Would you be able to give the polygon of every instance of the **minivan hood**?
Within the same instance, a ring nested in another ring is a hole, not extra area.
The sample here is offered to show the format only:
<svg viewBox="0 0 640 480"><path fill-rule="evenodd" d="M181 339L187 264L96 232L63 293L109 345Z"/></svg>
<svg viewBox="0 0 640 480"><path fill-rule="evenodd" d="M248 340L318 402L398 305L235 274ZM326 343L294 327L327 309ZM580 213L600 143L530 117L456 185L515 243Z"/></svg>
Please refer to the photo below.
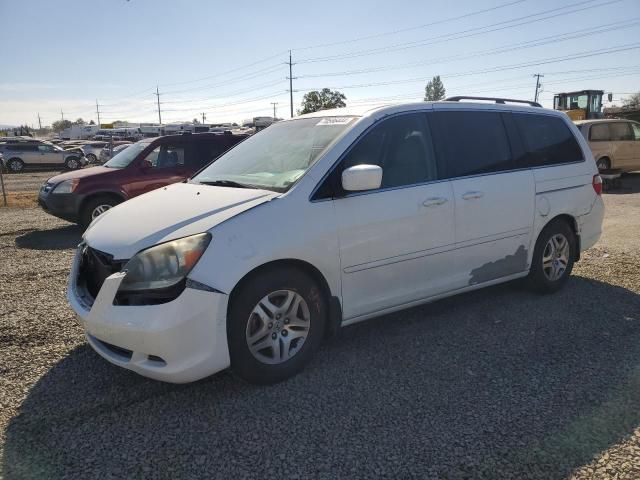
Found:
<svg viewBox="0 0 640 480"><path fill-rule="evenodd" d="M94 166L96 167L84 168L67 172L57 175L48 179L48 182L51 183L56 184L65 180L74 179L78 179L99 174L114 172L116 172L120 169L114 169L101 166Z"/></svg>
<svg viewBox="0 0 640 480"><path fill-rule="evenodd" d="M232 217L278 196L278 193L264 190L210 186L195 184L179 183L158 189L125 202L110 210L98 218L85 233L84 238L87 244L93 248L112 255L117 260L129 259L141 250L162 242L204 232Z"/></svg>

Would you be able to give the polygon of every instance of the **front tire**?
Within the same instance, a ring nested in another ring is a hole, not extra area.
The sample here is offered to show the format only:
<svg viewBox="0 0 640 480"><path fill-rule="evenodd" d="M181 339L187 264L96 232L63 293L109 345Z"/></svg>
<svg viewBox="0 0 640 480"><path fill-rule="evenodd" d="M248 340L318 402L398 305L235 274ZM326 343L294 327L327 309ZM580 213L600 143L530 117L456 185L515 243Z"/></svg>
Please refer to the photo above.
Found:
<svg viewBox="0 0 640 480"><path fill-rule="evenodd" d="M94 219L108 210L121 203L121 201L112 196L102 195L91 199L83 206L80 218L80 224L86 229Z"/></svg>
<svg viewBox="0 0 640 480"><path fill-rule="evenodd" d="M17 158L11 158L7 163L7 168L9 172L14 173L19 173L23 171L24 169L24 163L21 159Z"/></svg>
<svg viewBox="0 0 640 480"><path fill-rule="evenodd" d="M272 384L287 379L302 370L319 348L325 331L327 312L326 300L317 282L302 270L290 267L274 267L258 273L239 286L239 290L233 294L228 315L228 338L232 370L243 379L253 384Z"/></svg>
<svg viewBox="0 0 640 480"><path fill-rule="evenodd" d="M549 223L541 232L535 246L531 267L528 279L531 287L541 293L554 293L563 287L571 273L576 255L577 243L575 235L571 227L564 220L556 220Z"/></svg>
<svg viewBox="0 0 640 480"><path fill-rule="evenodd" d="M97 164L98 162L98 160L95 154L90 154L92 153L86 155L86 156L88 163L93 164Z"/></svg>

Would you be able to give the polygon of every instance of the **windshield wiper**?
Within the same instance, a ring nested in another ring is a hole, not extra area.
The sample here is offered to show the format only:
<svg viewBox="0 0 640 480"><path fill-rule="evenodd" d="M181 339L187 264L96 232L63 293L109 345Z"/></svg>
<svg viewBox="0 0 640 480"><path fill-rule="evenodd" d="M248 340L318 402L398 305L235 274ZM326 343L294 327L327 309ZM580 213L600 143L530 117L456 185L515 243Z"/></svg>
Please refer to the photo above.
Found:
<svg viewBox="0 0 640 480"><path fill-rule="evenodd" d="M201 184L212 186L218 186L236 188L256 188L248 185L229 180L215 180L213 181L199 181L200 185Z"/></svg>

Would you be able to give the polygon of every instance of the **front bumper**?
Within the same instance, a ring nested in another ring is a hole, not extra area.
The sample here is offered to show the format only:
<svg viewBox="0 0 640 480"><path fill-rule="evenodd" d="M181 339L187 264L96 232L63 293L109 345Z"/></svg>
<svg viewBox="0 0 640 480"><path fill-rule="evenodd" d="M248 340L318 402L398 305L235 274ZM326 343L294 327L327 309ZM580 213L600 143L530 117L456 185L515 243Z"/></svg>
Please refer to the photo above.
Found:
<svg viewBox="0 0 640 480"><path fill-rule="evenodd" d="M66 193L56 194L58 193L45 192L44 187L40 189L38 196L38 204L48 213L62 219L75 223L79 221L80 211L82 203L85 197L74 193Z"/></svg>
<svg viewBox="0 0 640 480"><path fill-rule="evenodd" d="M119 306L112 303L125 273L117 272L106 278L94 301L77 281L83 245L76 252L68 283L67 298L84 329L88 342L97 353L110 362L150 378L175 383L185 383L203 378L226 368L230 365L226 329L227 295L188 288L175 300L161 305L133 306Z"/></svg>

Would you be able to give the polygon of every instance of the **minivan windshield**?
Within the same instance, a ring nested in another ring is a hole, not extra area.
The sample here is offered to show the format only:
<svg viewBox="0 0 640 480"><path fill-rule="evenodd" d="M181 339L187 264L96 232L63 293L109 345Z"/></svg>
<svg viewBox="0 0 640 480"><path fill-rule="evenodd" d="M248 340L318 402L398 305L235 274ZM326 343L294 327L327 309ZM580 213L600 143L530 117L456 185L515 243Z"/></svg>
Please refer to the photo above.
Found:
<svg viewBox="0 0 640 480"><path fill-rule="evenodd" d="M141 152L148 147L151 142L149 141L141 141L131 145L127 148L114 156L114 157L104 164L105 167L112 168L124 168L128 166L137 156Z"/></svg>
<svg viewBox="0 0 640 480"><path fill-rule="evenodd" d="M332 116L317 118L307 118L275 123L244 141L223 155L193 178L192 182L212 185L257 188L282 192L288 190L315 162L328 146L350 126L355 123L356 117L350 116Z"/></svg>

